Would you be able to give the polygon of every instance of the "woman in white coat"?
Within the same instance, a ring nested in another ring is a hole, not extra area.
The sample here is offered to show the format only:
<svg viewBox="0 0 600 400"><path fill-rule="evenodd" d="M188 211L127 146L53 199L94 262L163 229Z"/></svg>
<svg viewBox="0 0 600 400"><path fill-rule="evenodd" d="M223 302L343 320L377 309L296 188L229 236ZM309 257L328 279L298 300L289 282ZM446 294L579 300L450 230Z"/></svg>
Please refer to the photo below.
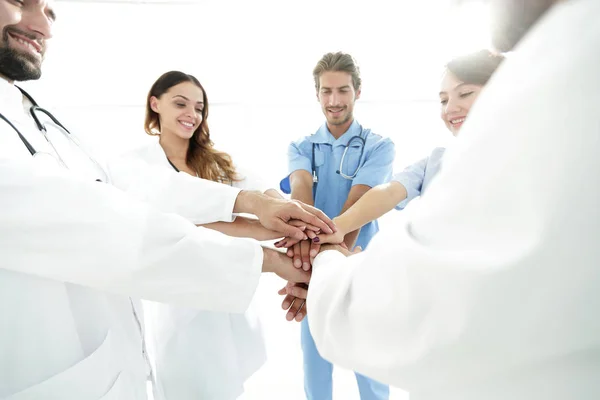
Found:
<svg viewBox="0 0 600 400"><path fill-rule="evenodd" d="M181 308L161 303L147 303L146 307L149 330L154 337L149 342L149 352L153 359L156 385L155 394L156 399L235 399L242 393L244 381L264 363L266 356L259 322L251 307L243 314L215 312ZM211 141L208 124L209 104L205 90L195 77L178 71L164 73L154 84L147 95L145 129L148 134L159 136L157 142L123 155L109 166L112 178L118 181L117 175L136 171L125 166L140 162L174 172L179 172L229 185L246 190L257 190L274 197L281 197L276 190L270 190L258 179L240 171L233 163L229 155L215 149ZM259 240L277 239L281 235L263 228L257 221L238 216L233 223L221 222L203 225L233 236L250 237ZM144 197L139 191L149 187L145 185L137 188L125 187ZM129 176L128 183L137 180ZM174 196L170 193L162 194L167 197ZM187 199L178 199L183 203Z"/></svg>

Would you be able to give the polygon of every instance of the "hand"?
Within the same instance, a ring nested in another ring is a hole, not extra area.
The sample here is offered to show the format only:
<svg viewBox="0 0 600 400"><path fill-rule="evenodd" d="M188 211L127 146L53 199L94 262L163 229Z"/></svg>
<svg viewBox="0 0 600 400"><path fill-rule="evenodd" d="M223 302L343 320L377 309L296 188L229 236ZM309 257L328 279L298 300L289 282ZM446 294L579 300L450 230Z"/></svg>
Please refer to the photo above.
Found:
<svg viewBox="0 0 600 400"><path fill-rule="evenodd" d="M298 201L271 198L267 196L263 196L259 198L258 203L251 207L261 223L266 228L282 234L282 236L303 240L306 236L302 230L290 224L290 220L300 220L314 227L318 228L322 232L329 234L335 232L335 225L322 211Z"/></svg>
<svg viewBox="0 0 600 400"><path fill-rule="evenodd" d="M290 220L289 224L297 227L303 230L305 236L303 239L299 239L287 237L274 243L275 248L288 248L293 246L301 240L314 239L317 235L321 233L320 228L302 221L296 220Z"/></svg>
<svg viewBox="0 0 600 400"><path fill-rule="evenodd" d="M306 301L308 290L308 285L289 282L286 286L279 290L277 294L286 295L282 303L282 308L289 311L286 314L286 320L290 321L295 320L298 322L302 321L307 314Z"/></svg>
<svg viewBox="0 0 600 400"><path fill-rule="evenodd" d="M310 279L311 273L308 271L294 267L291 259L284 254L275 250L263 248L263 272L273 272L283 279L290 281L304 283L308 283Z"/></svg>
<svg viewBox="0 0 600 400"><path fill-rule="evenodd" d="M311 256L311 251L315 249L313 249L313 244L311 240L305 240L293 245L291 253L288 248L287 255L293 259L293 265L297 268L301 268L306 271L310 270L312 262L313 256ZM318 250L314 252L314 255L318 254Z"/></svg>
<svg viewBox="0 0 600 400"><path fill-rule="evenodd" d="M327 243L338 244L344 243L344 240L346 233L339 229L338 230L338 231L332 234L322 234L316 235L318 236L312 240L322 245Z"/></svg>

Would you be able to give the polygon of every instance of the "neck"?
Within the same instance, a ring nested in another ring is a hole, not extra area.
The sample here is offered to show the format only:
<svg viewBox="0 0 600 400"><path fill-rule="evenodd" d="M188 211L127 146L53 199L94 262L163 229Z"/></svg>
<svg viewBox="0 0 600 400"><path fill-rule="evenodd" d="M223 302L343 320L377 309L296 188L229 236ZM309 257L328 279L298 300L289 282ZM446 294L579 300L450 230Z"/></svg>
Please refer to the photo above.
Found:
<svg viewBox="0 0 600 400"><path fill-rule="evenodd" d="M162 132L161 133L159 138L159 142L169 160L183 162L184 166L186 164L187 154L189 147L189 139L185 139L178 136L174 134L170 134Z"/></svg>
<svg viewBox="0 0 600 400"><path fill-rule="evenodd" d="M340 125L333 125L328 122L327 125L329 131L336 140L344 134L350 127L354 120L350 118L350 120Z"/></svg>
<svg viewBox="0 0 600 400"><path fill-rule="evenodd" d="M11 80L4 75L0 73L0 79L2 79L8 82L9 84L13 85L15 81Z"/></svg>

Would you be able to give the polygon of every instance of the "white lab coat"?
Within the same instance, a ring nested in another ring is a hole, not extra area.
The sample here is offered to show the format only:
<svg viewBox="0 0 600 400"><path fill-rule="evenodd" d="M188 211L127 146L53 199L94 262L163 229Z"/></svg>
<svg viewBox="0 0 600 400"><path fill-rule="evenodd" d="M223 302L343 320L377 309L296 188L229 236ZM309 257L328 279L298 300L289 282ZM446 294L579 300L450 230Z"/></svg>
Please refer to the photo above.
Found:
<svg viewBox="0 0 600 400"><path fill-rule="evenodd" d="M219 311L242 312L250 302L260 275L263 250L256 241L233 238L195 226L179 216L159 213L147 205L134 200L116 188L77 175L78 165L73 163L71 172L58 166L51 157L32 157L12 129L0 120L0 327L0 398L13 400L32 399L109 399L140 400L146 398L146 370L138 321L134 315L130 296ZM238 190L211 182L168 174L152 174L155 185L197 197L195 215L199 221L231 220L233 206ZM20 92L0 78L0 112L12 120L38 151L52 151L24 112ZM177 203L162 205L177 211ZM71 155L66 146L60 154ZM72 161L77 157L64 157Z"/></svg>
<svg viewBox="0 0 600 400"><path fill-rule="evenodd" d="M153 302L143 302L146 312L147 332L151 333L147 341L155 375L155 400L165 399L174 400L198 399L233 400L243 393L243 383L263 365L266 359L266 352L259 319L253 306L244 313L229 313L206 311ZM147 191L155 191L151 186L133 185L139 178L136 174L139 169L130 164L157 167L171 174L178 174L169 163L161 146L158 142L124 154L108 163L108 168L111 179L126 190L135 186L131 193L142 198L147 198ZM234 182L233 186L242 190L257 190L263 192L269 189L259 178L236 166L242 180ZM169 192L163 192L163 196L174 196Z"/></svg>
<svg viewBox="0 0 600 400"><path fill-rule="evenodd" d="M308 296L308 317L319 352L330 361L409 391L411 400L597 400L600 396L600 245L600 157L600 73L600 3L596 0L573 0L557 6L524 40L481 94L454 147L447 152L440 174L416 206L402 213L394 229L380 232L364 253L346 258L336 252L324 252L316 258Z"/></svg>

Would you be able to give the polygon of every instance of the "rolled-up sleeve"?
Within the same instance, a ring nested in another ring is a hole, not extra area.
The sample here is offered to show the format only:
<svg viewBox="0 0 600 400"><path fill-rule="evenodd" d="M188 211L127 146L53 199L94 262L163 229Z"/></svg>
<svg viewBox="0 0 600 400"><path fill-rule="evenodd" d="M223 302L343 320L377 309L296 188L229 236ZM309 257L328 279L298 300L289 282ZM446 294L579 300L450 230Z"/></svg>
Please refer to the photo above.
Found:
<svg viewBox="0 0 600 400"><path fill-rule="evenodd" d="M312 143L309 142L304 138L296 142L291 143L288 148L288 175L280 181L280 190L287 194L291 194L291 188L289 178L292 173L298 170L305 170L312 174L312 161L311 159L312 155L308 149L312 150Z"/></svg>
<svg viewBox="0 0 600 400"><path fill-rule="evenodd" d="M406 199L396 205L396 210L401 210L405 208L409 202L416 197L420 196L425 175L425 172L429 157L427 157L405 168L402 172L395 174L391 179L400 183L405 187L407 194Z"/></svg>

